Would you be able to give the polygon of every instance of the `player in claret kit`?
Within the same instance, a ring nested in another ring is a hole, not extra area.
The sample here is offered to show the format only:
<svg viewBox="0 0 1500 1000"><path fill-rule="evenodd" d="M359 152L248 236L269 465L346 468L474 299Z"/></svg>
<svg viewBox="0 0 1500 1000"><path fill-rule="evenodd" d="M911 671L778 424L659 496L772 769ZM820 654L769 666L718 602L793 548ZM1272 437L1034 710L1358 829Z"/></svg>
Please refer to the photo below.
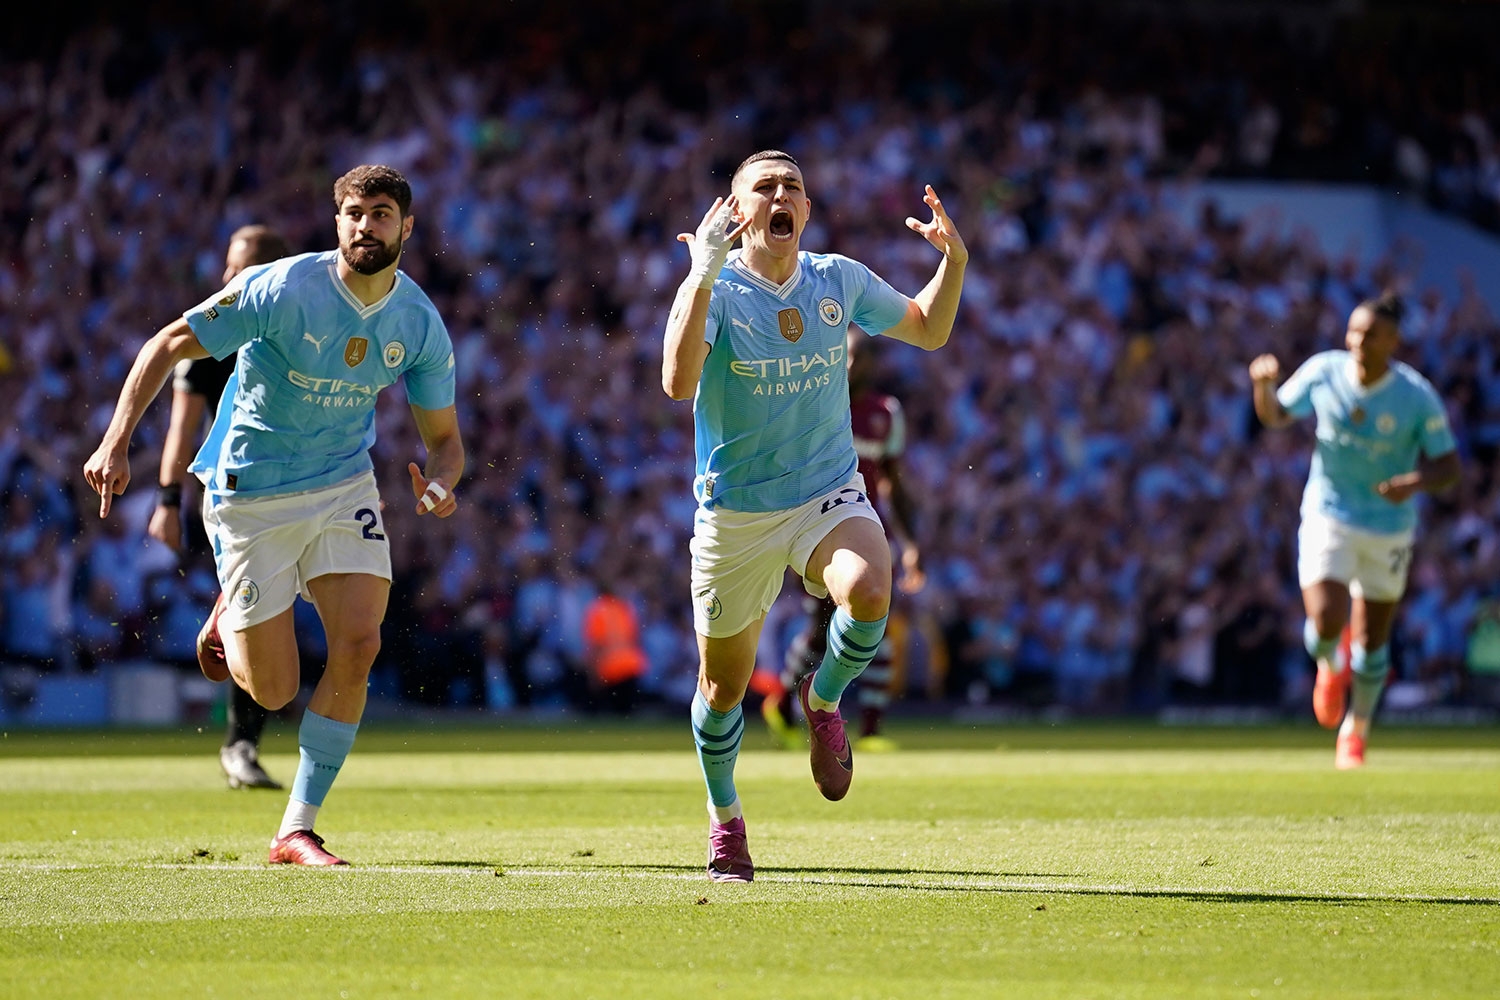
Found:
<svg viewBox="0 0 1500 1000"><path fill-rule="evenodd" d="M1360 303L1348 316L1344 350L1324 351L1307 360L1278 390L1281 369L1275 355L1262 354L1249 365L1255 411L1266 427L1280 428L1309 415L1316 415L1316 446L1301 508L1298 571L1307 618L1304 628L1305 645L1317 664L1313 711L1321 725L1337 729L1335 764L1340 770L1363 766L1369 729L1389 669L1388 644L1394 617L1406 584L1417 518L1415 494L1445 489L1459 479L1460 463L1443 404L1425 377L1392 356L1399 344L1402 305L1398 297L1388 294ZM1347 665L1335 654L1346 623L1352 632Z"/></svg>
<svg viewBox="0 0 1500 1000"><path fill-rule="evenodd" d="M694 400L697 511L692 542L691 591L700 658L698 689L691 709L693 733L708 791L710 819L708 877L717 881L751 881L754 873L733 774L743 731L742 701L752 674L761 627L789 565L802 575L807 591L835 601L822 663L797 689L809 727L813 778L825 798L840 800L849 789L854 764L838 705L844 689L869 665L884 635L892 581L890 546L859 474L852 434L845 352L849 325L932 350L949 340L969 253L931 186L925 190L931 221L905 220L941 254L935 275L913 299L896 291L864 265L841 255L802 252L799 244L812 207L800 166L787 152L766 150L749 156L733 173L729 198L716 199L693 234L680 235L691 251L692 267L675 298L664 336L663 386L670 398ZM743 249L731 255L730 246L743 236Z"/></svg>
<svg viewBox="0 0 1500 1000"><path fill-rule="evenodd" d="M269 851L270 862L322 866L346 863L325 849L313 822L352 746L365 703L369 671L377 654L391 580L390 555L369 451L375 440L375 399L380 391L401 378L428 460L408 465L417 514L448 518L456 508L455 491L465 460L454 403L453 355L448 333L428 297L396 267L413 225L410 186L398 170L362 165L334 184L338 250L292 257L241 272L226 288L159 332L143 346L127 378L104 439L84 467L85 479L101 498L101 518L130 481L128 447L134 428L176 364L188 358L239 356L210 431L190 469L205 483L204 520L214 551L222 592L199 638L199 663L211 681L231 677L263 706L274 711L293 699L301 681L292 605L299 591L313 603L324 625L328 650L326 669L305 710L299 732L300 760L289 803Z"/></svg>

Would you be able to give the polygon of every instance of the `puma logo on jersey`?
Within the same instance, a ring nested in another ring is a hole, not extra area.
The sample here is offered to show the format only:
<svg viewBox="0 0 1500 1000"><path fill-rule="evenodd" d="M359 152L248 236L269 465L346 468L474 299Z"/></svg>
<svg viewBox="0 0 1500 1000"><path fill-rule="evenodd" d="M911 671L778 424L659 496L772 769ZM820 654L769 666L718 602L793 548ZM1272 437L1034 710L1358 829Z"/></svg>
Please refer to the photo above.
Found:
<svg viewBox="0 0 1500 1000"><path fill-rule="evenodd" d="M309 332L304 332L303 339L312 344L320 352L330 335L325 335L321 338L316 338Z"/></svg>
<svg viewBox="0 0 1500 1000"><path fill-rule="evenodd" d="M730 321L732 326L737 326L742 328L749 334L753 336L754 332L751 326L748 322L744 322L732 317Z"/></svg>

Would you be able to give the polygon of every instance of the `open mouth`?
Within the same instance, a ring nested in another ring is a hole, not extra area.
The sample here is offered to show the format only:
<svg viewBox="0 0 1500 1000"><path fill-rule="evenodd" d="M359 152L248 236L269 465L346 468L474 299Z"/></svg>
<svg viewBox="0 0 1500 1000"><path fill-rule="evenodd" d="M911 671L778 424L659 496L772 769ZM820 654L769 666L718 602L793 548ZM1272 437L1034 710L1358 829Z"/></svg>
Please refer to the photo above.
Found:
<svg viewBox="0 0 1500 1000"><path fill-rule="evenodd" d="M785 209L777 209L772 212L768 226L768 230L771 237L778 240L788 240L792 238L794 231L794 221L791 212Z"/></svg>

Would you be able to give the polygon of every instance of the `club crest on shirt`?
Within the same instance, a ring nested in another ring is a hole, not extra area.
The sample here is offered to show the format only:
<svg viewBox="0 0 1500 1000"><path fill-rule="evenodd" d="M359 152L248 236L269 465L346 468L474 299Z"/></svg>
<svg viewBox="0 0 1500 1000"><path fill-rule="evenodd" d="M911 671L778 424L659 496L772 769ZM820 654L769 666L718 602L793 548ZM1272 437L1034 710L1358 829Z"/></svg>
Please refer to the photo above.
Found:
<svg viewBox="0 0 1500 1000"><path fill-rule="evenodd" d="M1375 424L1377 431L1383 435L1389 435L1395 432L1397 422L1395 416L1389 413L1380 413L1376 419Z"/></svg>
<svg viewBox="0 0 1500 1000"><path fill-rule="evenodd" d="M716 620L722 613L722 604L713 591L709 589L698 596L699 606L705 618L710 621Z"/></svg>
<svg viewBox="0 0 1500 1000"><path fill-rule="evenodd" d="M399 342L393 342L384 347L383 358L386 368L397 368L405 358L406 352L404 345Z"/></svg>
<svg viewBox="0 0 1500 1000"><path fill-rule="evenodd" d="M794 343L798 341L806 330L799 310L794 307L778 311L777 315L780 333L788 341Z"/></svg>
<svg viewBox="0 0 1500 1000"><path fill-rule="evenodd" d="M820 300L818 308L821 319L827 325L836 327L842 322L844 315L841 304L832 297L826 297Z"/></svg>
<svg viewBox="0 0 1500 1000"><path fill-rule="evenodd" d="M368 346L368 339L363 337L351 337L346 344L343 357L347 365L352 368L357 367L366 357Z"/></svg>
<svg viewBox="0 0 1500 1000"><path fill-rule="evenodd" d="M242 609L249 609L257 603L260 595L258 586L253 580L245 579L236 589L234 597L235 604Z"/></svg>

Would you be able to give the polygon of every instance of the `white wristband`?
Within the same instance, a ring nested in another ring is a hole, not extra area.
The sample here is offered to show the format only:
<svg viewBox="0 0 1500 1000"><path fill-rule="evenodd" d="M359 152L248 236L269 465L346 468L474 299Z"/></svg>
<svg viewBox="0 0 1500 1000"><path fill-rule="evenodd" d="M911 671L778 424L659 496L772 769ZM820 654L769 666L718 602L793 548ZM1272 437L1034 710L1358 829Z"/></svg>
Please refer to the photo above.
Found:
<svg viewBox="0 0 1500 1000"><path fill-rule="evenodd" d="M695 263L689 273L688 280L693 286L699 289L712 289L719 272L722 268L722 262L718 268L710 267L706 262L702 265Z"/></svg>

